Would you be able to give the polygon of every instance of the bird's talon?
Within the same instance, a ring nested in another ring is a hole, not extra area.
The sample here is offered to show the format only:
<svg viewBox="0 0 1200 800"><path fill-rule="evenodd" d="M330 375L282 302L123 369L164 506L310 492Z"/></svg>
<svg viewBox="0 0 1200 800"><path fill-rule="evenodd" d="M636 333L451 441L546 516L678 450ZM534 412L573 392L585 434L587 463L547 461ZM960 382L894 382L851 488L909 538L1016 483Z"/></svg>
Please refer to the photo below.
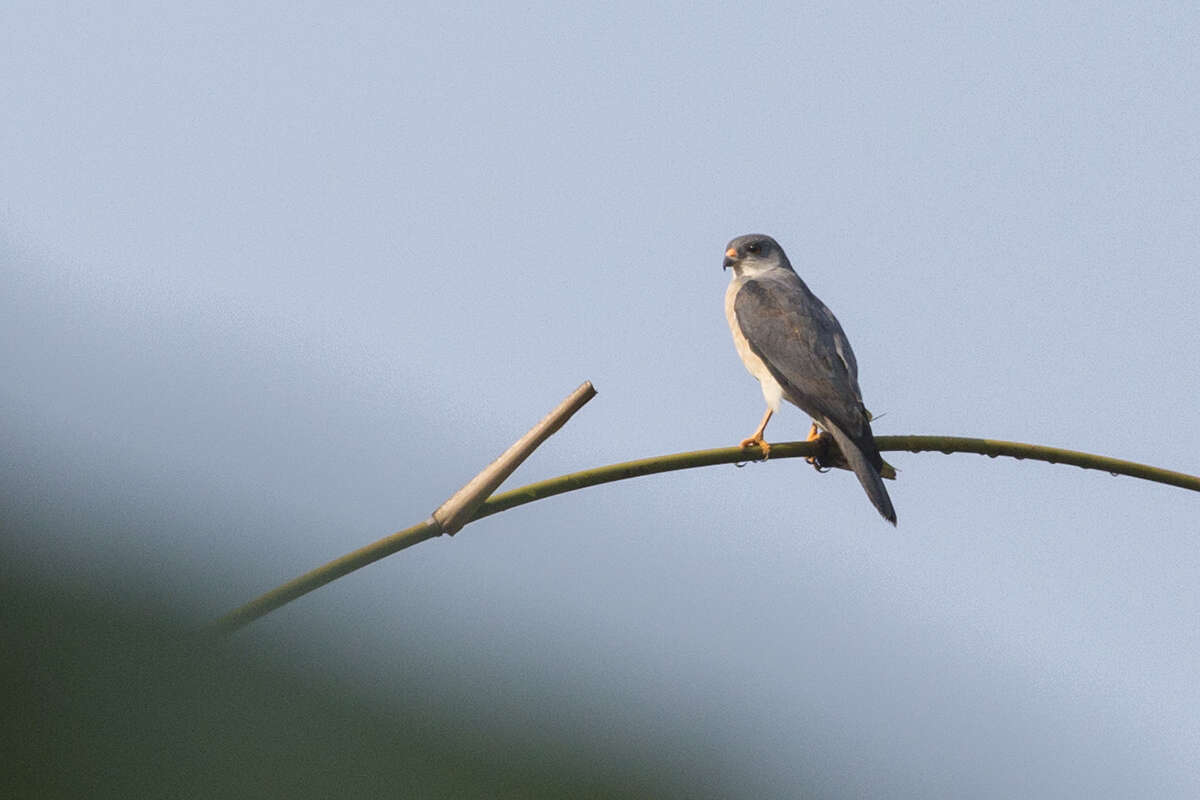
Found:
<svg viewBox="0 0 1200 800"><path fill-rule="evenodd" d="M771 445L761 438L752 437L742 441L739 446L744 449L754 446L758 446L761 450L763 455L762 460L766 461L769 457Z"/></svg>

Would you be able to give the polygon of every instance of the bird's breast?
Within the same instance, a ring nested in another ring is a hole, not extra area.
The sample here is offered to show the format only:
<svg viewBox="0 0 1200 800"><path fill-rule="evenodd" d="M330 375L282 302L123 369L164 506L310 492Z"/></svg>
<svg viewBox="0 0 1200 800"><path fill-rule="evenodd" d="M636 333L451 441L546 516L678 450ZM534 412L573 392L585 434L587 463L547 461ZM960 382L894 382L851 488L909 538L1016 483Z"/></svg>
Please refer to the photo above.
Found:
<svg viewBox="0 0 1200 800"><path fill-rule="evenodd" d="M782 388L760 357L754 352L737 319L735 307L737 294L742 287L743 282L736 278L730 282L725 295L725 312L737 352L747 370L759 381L767 406L776 411L783 394Z"/></svg>

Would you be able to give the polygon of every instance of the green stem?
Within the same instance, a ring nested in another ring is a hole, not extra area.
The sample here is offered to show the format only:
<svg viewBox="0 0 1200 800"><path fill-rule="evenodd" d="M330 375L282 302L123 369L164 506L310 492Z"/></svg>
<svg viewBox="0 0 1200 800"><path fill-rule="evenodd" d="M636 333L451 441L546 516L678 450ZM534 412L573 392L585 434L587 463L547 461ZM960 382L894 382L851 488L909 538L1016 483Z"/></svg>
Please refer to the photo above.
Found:
<svg viewBox="0 0 1200 800"><path fill-rule="evenodd" d="M941 436L882 436L875 439L881 451L972 453L993 457L1002 456L1070 465L1148 480L1200 492L1200 477L1141 464L1082 452L1029 444L977 438ZM685 469L755 460L760 451L728 447L667 455L609 465L560 476L492 496L481 505L470 519L474 521L530 502L592 486L641 476ZM405 548L439 535L441 529L433 519L427 520L352 552L282 585L221 618L214 626L216 632L231 632L299 597L336 579ZM812 456L824 446L818 442L789 442L771 445L771 460Z"/></svg>
<svg viewBox="0 0 1200 800"><path fill-rule="evenodd" d="M958 452L1060 463L1153 481L1200 492L1200 477L1137 463L1082 452L1029 444L987 439L946 436L914 436L876 436L879 451L940 452L947 454ZM661 456L609 465L553 478L492 496L482 504L474 516L475 520L530 502L574 490L634 477L691 468L748 461L748 451L731 447ZM790 442L771 444L770 460L812 456L820 450L817 442Z"/></svg>
<svg viewBox="0 0 1200 800"><path fill-rule="evenodd" d="M298 577L268 592L217 620L210 631L215 634L230 633L298 598L347 574L401 550L441 534L441 528L435 520L429 518L424 521L345 555Z"/></svg>

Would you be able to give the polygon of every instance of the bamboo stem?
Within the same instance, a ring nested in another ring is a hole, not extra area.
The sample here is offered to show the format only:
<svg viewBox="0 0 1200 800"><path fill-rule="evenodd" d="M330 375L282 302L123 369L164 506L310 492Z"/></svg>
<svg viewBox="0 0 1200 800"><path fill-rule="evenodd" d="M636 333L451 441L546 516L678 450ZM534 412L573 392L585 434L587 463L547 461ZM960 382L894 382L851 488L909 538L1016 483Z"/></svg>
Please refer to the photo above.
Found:
<svg viewBox="0 0 1200 800"><path fill-rule="evenodd" d="M481 491L491 492L516 466L507 457L520 452L519 462L596 393L587 382L492 465L435 512L435 516L449 507L448 518L462 525L534 501L588 487L641 476L699 467L744 462L762 450L730 447L673 454L614 464L559 476L482 499ZM876 436L876 443L881 451L972 453L993 457L1002 456L1071 465L1156 482L1200 492L1200 477L1142 464L1082 452L1023 443L978 438L927 436ZM407 547L449 531L434 517L352 552L280 586L216 621L215 632L230 632L311 591L349 573ZM816 455L827 445L819 440L772 444L771 461ZM499 464L499 472L488 472Z"/></svg>

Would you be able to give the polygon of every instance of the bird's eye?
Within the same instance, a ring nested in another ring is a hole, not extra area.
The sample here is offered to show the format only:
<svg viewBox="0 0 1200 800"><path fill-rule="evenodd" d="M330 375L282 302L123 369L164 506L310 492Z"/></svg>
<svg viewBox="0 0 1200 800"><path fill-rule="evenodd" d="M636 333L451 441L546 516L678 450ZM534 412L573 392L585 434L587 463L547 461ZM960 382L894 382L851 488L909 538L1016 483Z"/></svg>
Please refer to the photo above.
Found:
<svg viewBox="0 0 1200 800"><path fill-rule="evenodd" d="M748 244L746 249L749 253L756 254L760 252L762 248L760 243L756 242Z"/></svg>

